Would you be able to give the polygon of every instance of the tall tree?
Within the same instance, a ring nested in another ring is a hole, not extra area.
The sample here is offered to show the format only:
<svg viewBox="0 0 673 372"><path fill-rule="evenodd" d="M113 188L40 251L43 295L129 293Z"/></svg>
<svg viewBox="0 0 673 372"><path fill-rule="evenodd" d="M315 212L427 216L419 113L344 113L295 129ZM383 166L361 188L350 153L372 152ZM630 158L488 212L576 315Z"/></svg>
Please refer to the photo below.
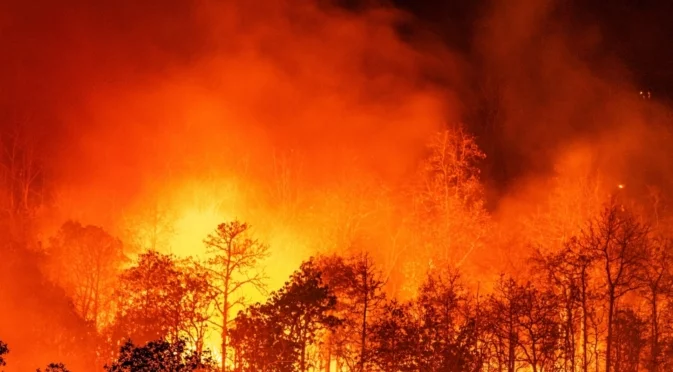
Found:
<svg viewBox="0 0 673 372"><path fill-rule="evenodd" d="M369 334L368 325L371 321L372 315L379 309L385 297L382 291L384 283L381 278L381 274L375 266L368 252L363 252L351 258L350 264L352 268L351 284L350 288L351 292L351 297L354 301L354 309L360 317L359 327L360 343L360 351L358 360L359 370L361 372L365 371L368 363L368 354L367 341Z"/></svg>
<svg viewBox="0 0 673 372"><path fill-rule="evenodd" d="M235 326L232 330L233 341L237 355L244 359L237 362L240 371L295 371L304 372L308 370L310 364L307 355L308 348L315 346L325 333L337 326L341 322L332 313L336 304L336 299L322 279L322 274L315 266L312 259L303 263L298 271L294 273L284 287L273 293L265 304L252 306L235 318Z"/></svg>
<svg viewBox="0 0 673 372"><path fill-rule="evenodd" d="M540 283L545 283L546 290L554 293L559 303L562 320L563 356L565 369L574 370L578 363L576 356L579 347L582 371L588 372L591 358L589 354L590 342L590 324L593 313L591 309L593 298L591 276L596 258L593 253L584 251L580 245L577 237L569 237L559 251L549 250L547 254L537 249L532 259L532 267ZM576 336L580 334L580 343L576 347Z"/></svg>
<svg viewBox="0 0 673 372"><path fill-rule="evenodd" d="M448 265L461 266L467 262L471 254L483 244L488 219L484 207L483 188L480 181L478 163L486 157L476 144L474 137L468 133L462 125L455 125L434 135L427 147L427 155L423 163L411 196L415 232L412 244L417 248L410 252L409 264L420 262L414 271L421 271L424 275L416 275L420 284L426 271L435 267L444 267Z"/></svg>
<svg viewBox="0 0 673 372"><path fill-rule="evenodd" d="M93 323L97 327L101 327L111 320L112 300L117 275L126 259L121 241L113 237L100 227L89 225L85 226L75 221L67 221L61 227L55 237L50 240L50 246L48 251L50 272L52 279L66 291L72 300L76 310L82 318Z"/></svg>
<svg viewBox="0 0 673 372"><path fill-rule="evenodd" d="M29 244L33 236L36 216L46 197L46 181L43 163L38 154L39 144L38 135L28 131L24 122L25 118L21 118L15 122L0 129L0 210L6 219L2 221L6 224L8 236L13 241Z"/></svg>
<svg viewBox="0 0 673 372"><path fill-rule="evenodd" d="M596 257L597 263L601 268L604 284L603 293L607 302L607 329L605 363L605 372L611 372L613 364L612 360L613 354L612 345L613 327L617 301L625 295L639 288L640 284L638 277L644 264L643 260L648 242L648 227L637 220L635 216L612 200L604 209L598 217L592 221L584 231L579 242L583 250Z"/></svg>
<svg viewBox="0 0 673 372"><path fill-rule="evenodd" d="M243 304L243 297L239 295L242 288L250 286L258 290L264 290L264 273L259 267L262 260L268 256L268 246L259 242L249 236L249 225L236 221L219 224L217 229L203 241L210 255L208 262L211 269L213 278L216 282L214 288L217 293L216 304L218 314L221 318L221 323L216 325L221 329L221 347L222 359L221 368L222 372L226 372L228 342L229 338L228 331L231 321L230 312L233 307Z"/></svg>
<svg viewBox="0 0 673 372"><path fill-rule="evenodd" d="M645 336L647 329L647 322L639 316L631 309L622 309L620 308L615 315L614 321L613 340L614 357L612 361L613 365L613 370L617 372L636 372L640 371L641 356L647 344Z"/></svg>
<svg viewBox="0 0 673 372"><path fill-rule="evenodd" d="M231 345L234 350L233 372L255 372L259 371L270 372L297 372L296 362L299 358L299 344L288 335L284 324L279 321L279 315L275 303L268 302L264 304L256 304L248 307L244 311L240 311L234 320L234 326L230 331Z"/></svg>
<svg viewBox="0 0 673 372"><path fill-rule="evenodd" d="M620 309L616 313L614 319L613 342L613 370L617 372L636 372L640 371L641 362L643 351L647 344L647 341L645 336L647 325L646 321L639 316L636 312L631 309Z"/></svg>
<svg viewBox="0 0 673 372"><path fill-rule="evenodd" d="M558 357L557 351L559 350L561 336L559 330L560 322L558 318L559 310L558 297L549 291L540 291L529 283L521 289L523 290L520 297L521 313L519 319L519 323L522 330L519 343L523 352L523 360L536 372L547 370L554 370Z"/></svg>
<svg viewBox="0 0 673 372"><path fill-rule="evenodd" d="M204 342L206 338L213 315L212 306L215 294L212 287L212 273L199 263L190 258L184 261L180 267L181 271L181 281L183 285L184 292L180 306L183 321L182 328L183 336L195 347L195 351L198 355L205 351Z"/></svg>
<svg viewBox="0 0 673 372"><path fill-rule="evenodd" d="M415 302L417 315L419 319L419 347L417 351L420 370L447 371L459 370L475 371L481 362L475 347L476 341L476 328L472 318L467 315L471 312L468 302L467 291L461 282L458 272L431 272L419 290L419 294Z"/></svg>
<svg viewBox="0 0 673 372"><path fill-rule="evenodd" d="M573 238L566 245L566 249L569 266L577 282L577 293L581 311L581 334L582 368L584 372L588 372L590 363L589 350L589 335L590 323L596 323L595 315L595 311L591 309L592 303L596 296L591 287L591 274L596 258L593 253L584 251L579 243L579 239ZM595 344L598 344L598 332L595 332L594 337ZM598 365L598 356L595 352L594 358Z"/></svg>
<svg viewBox="0 0 673 372"><path fill-rule="evenodd" d="M322 274L311 259L303 263L298 271L292 275L288 284L272 296L272 301L277 307L283 323L287 325L287 329L291 337L299 346L299 372L305 372L307 368L306 352L308 347L316 341L321 331L328 330L338 325L339 319L330 314L336 305L336 298L332 293L329 288L322 280Z"/></svg>
<svg viewBox="0 0 673 372"><path fill-rule="evenodd" d="M208 309L210 305L208 296L210 285L200 271L190 271L172 256L150 251L139 256L137 264L127 270L121 275L119 288L117 292L118 302L118 309L115 321L111 328L114 342L129 338L134 342L141 344L154 340L176 340L188 335L197 347L202 346L203 334L201 330L209 319Z"/></svg>
<svg viewBox="0 0 673 372"><path fill-rule="evenodd" d="M504 370L508 372L516 372L519 366L518 361L522 359L520 346L521 330L519 319L522 313L522 299L524 292L522 286L513 279L502 276L497 283L494 293L489 296L488 303L488 315L486 319L488 332L493 336L490 341L495 359L494 362L497 366L499 370Z"/></svg>
<svg viewBox="0 0 673 372"><path fill-rule="evenodd" d="M333 314L342 320L340 327L327 334L323 350L323 363L330 369L334 359L336 366L338 371L344 363L349 363L354 366L358 363L351 362L352 356L348 349L351 344L353 333L357 333L356 320L353 319L354 314L352 310L355 303L350 298L354 274L352 268L344 257L339 255L321 255L314 259L314 263L321 272L321 279L328 287L337 300L333 312Z"/></svg>
<svg viewBox="0 0 673 372"><path fill-rule="evenodd" d="M660 351L660 360L659 371L669 371L673 370L673 327L670 325L673 325L673 302L669 298L662 307L661 317L662 325L659 343Z"/></svg>
<svg viewBox="0 0 673 372"><path fill-rule="evenodd" d="M648 370L651 372L659 371L659 366L662 361L662 350L660 340L660 328L661 318L660 314L663 302L667 295L673 294L671 290L671 285L673 285L673 242L669 238L661 237L656 237L647 247L646 256L644 262L645 264L640 274L641 287L640 292L649 305L650 311L649 317L650 329L650 355L648 363Z"/></svg>
<svg viewBox="0 0 673 372"><path fill-rule="evenodd" d="M315 260L315 265L321 272L324 281L337 298L335 309L338 315L343 319L342 326L333 334L329 336L328 355L332 352L331 347L337 347L336 357L349 365L352 370L362 371L366 369L368 362L368 338L370 334L369 325L380 311L385 299L383 289L384 283L381 273L368 252L361 252L346 257L336 256L321 257Z"/></svg>
<svg viewBox="0 0 673 372"><path fill-rule="evenodd" d="M392 371L405 372L418 371L420 367L418 351L419 339L419 325L412 313L411 304L402 304L393 299L384 305L380 316L376 318L371 327L371 351L370 360L380 371Z"/></svg>

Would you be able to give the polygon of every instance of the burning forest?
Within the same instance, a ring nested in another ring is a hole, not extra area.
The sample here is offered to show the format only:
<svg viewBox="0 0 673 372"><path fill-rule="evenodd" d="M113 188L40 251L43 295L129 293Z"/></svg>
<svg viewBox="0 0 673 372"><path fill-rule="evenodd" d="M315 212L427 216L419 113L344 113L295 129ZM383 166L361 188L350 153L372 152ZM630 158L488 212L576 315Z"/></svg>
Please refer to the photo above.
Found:
<svg viewBox="0 0 673 372"><path fill-rule="evenodd" d="M192 0L42 1L5 0L0 2L0 285L0 371L92 371L349 372L548 371L614 372L673 371L673 106L670 99L673 86L671 6L658 1L468 1Z"/></svg>

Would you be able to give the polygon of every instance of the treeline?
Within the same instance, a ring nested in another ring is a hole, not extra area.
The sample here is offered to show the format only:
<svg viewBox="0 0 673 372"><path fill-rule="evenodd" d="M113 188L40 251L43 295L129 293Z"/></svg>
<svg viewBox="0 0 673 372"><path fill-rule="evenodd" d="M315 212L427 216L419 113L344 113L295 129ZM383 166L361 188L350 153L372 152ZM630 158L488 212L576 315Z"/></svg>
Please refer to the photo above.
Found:
<svg viewBox="0 0 673 372"><path fill-rule="evenodd" d="M127 246L100 227L67 221L50 241L38 244L36 222L45 205L41 171L27 152L1 160L0 183L0 204L7 215L0 216L0 230L7 239L0 262L0 324L1 354L9 354L9 365L26 370L36 357L65 362L75 370L148 371L182 371L217 368L221 371L520 371L673 371L672 239L662 232L663 222L655 230L638 214L612 199L599 214L587 206L575 215L566 207L578 200L593 205L593 197L584 196L586 185L578 186L576 199L562 197L574 189L559 186L547 213L513 234L525 242L536 242L535 253L517 269L516 275L503 275L495 279L467 272L463 264L468 256L490 259L505 251L513 254L523 251L523 246L515 243L510 251L484 209L476 162L483 157L470 135L456 127L434 136L418 176L410 182L396 205L375 198L377 214L360 208L344 209L345 221L324 221L346 231L330 238L329 252L349 252L339 255L317 256L303 263L282 288L268 294L262 263L268 256L268 247L253 237L247 224L237 221L220 224L204 241L208 253L200 259L181 259L158 252L157 225L150 229L151 246ZM387 237L360 245L352 244L362 232L354 228L383 216L394 222L370 225L368 229ZM252 305L243 295L255 290L268 295L265 302ZM585 215L592 216L579 233L571 225ZM22 148L23 137L4 137L10 147ZM413 296L396 298L402 284ZM51 370L66 369L62 364L52 364ZM372 248L372 256L358 248ZM137 258L128 258L135 247Z"/></svg>
<svg viewBox="0 0 673 372"><path fill-rule="evenodd" d="M35 359L63 361L76 370L96 368L114 359L129 337L137 346L161 339L172 341L182 338L199 352L204 350L206 335L216 333L221 340L213 355L218 361L223 354L228 369L234 363L233 326L237 313L246 302L241 296L251 290L265 291L266 278L259 264L267 258L268 247L250 236L247 225L239 222L224 223L205 241L209 253L202 260L182 259L159 253L171 249L174 220L164 215L162 207L148 210L148 216L125 216L123 226L93 226L74 221L65 222L56 233L45 236L44 226L50 226L54 216L74 212L59 210L61 195L36 154L39 145L31 134L18 127L13 130L0 132L0 234L4 237L0 249L0 336L13 347L11 366L24 370L35 368ZM484 246L487 216L483 206L476 162L485 155L476 147L473 137L459 125L438 133L430 139L426 160L419 165L418 174L394 189L369 176L355 182L349 173L345 183L337 176L315 192L301 189L301 184L288 184L282 179L264 180L264 185L281 187L280 194L312 194L301 202L265 190L261 199L274 199L269 205L252 204L249 208L265 210L264 218L282 226L288 220L316 221L307 225L297 222L291 229L320 229L319 233L307 232L311 247L331 252L369 249L386 273L385 280L389 286L413 291L425 270L424 263L463 260L472 252ZM310 366L313 356L305 355L305 364ZM105 230L114 229L121 239Z"/></svg>
<svg viewBox="0 0 673 372"><path fill-rule="evenodd" d="M537 250L520 276L500 276L488 294L482 294L450 267L429 272L413 300L403 302L385 297L379 274L367 254L346 258L336 256L315 258L303 264L287 284L265 303L252 306L237 315L231 334L232 339L233 371L521 371L667 371L673 369L672 266L673 240L653 233L647 225L614 200L577 236L569 239L560 251Z"/></svg>
<svg viewBox="0 0 673 372"><path fill-rule="evenodd" d="M282 288L270 293L266 302L242 307L241 288L248 287L264 290L259 260L266 256L266 246L249 237L247 224L236 222L222 224L204 241L210 250L210 257L204 264L151 251L141 254L136 263L122 272L113 295L114 310L109 320L90 314L101 328L97 352L107 371L167 371L214 370L244 372L365 371L547 371L667 371L673 369L673 239L654 233L649 226L614 200L577 235L567 240L562 249L549 251L539 247L518 276L501 275L492 286L474 284L450 266L429 271L414 298L403 302L386 295L384 278L368 252L309 258L294 272ZM204 343L210 329L219 333L221 362L216 363ZM105 303L92 295L93 301L75 301L83 315ZM0 343L0 355L7 352L7 346ZM65 366L51 365L54 372Z"/></svg>

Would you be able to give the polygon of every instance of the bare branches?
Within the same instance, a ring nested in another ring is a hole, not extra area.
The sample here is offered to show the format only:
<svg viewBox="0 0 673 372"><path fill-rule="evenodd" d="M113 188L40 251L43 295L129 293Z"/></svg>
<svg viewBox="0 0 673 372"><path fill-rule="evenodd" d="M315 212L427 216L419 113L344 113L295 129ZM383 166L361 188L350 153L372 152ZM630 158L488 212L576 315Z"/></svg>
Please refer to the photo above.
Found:
<svg viewBox="0 0 673 372"><path fill-rule="evenodd" d="M83 226L78 222L68 221L62 225L56 236L51 239L48 254L50 259L48 267L51 279L63 288L70 297L79 315L87 321L91 321L96 327L101 327L110 321L112 316L112 296L116 282L116 277L121 270L121 265L127 259L124 255L121 241L109 235L106 231L99 227L89 225Z"/></svg>
<svg viewBox="0 0 673 372"><path fill-rule="evenodd" d="M210 255L208 262L212 275L216 282L213 287L217 295L217 309L222 320L220 325L222 342L221 350L222 354L222 371L226 370L228 335L228 327L230 323L230 310L236 306L243 304L242 297L234 298L245 287L251 287L261 292L265 290L264 282L266 278L263 271L259 268L260 262L268 256L268 247L256 240L249 237L249 226L239 221L219 224L215 232L209 235L204 241Z"/></svg>

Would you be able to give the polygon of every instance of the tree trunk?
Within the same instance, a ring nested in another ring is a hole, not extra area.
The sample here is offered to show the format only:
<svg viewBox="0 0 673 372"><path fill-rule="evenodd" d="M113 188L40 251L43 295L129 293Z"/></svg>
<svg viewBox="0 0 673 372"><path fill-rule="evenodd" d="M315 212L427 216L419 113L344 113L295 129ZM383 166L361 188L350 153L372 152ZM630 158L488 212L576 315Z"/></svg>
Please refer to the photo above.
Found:
<svg viewBox="0 0 673 372"><path fill-rule="evenodd" d="M575 332L573 323L574 319L573 314L573 305L574 301L571 296L573 295L569 293L566 312L567 310L566 335L566 352L569 359L570 365L569 371L575 371L575 337Z"/></svg>
<svg viewBox="0 0 673 372"><path fill-rule="evenodd" d="M509 337L508 344L508 372L515 372L515 350L516 342L514 332L514 326L513 311L512 306L510 303L509 316L509 327L508 332L509 330L508 339Z"/></svg>
<svg viewBox="0 0 673 372"><path fill-rule="evenodd" d="M360 362L360 372L364 372L365 363L366 345L367 320L368 302L369 296L368 289L368 281L366 265L365 263L365 269L363 275L364 282L363 285L364 293L363 311L362 322L361 339Z"/></svg>
<svg viewBox="0 0 673 372"><path fill-rule="evenodd" d="M652 300L651 304L652 308L651 333L652 331L651 350L651 357L650 364L651 362L650 372L657 372L658 370L659 341L658 337L659 333L658 324L658 301L656 292L656 289L652 291Z"/></svg>
<svg viewBox="0 0 673 372"><path fill-rule="evenodd" d="M331 372L331 361L332 347L332 343L333 335L330 333L328 336L328 341L326 355L326 361L325 372Z"/></svg>
<svg viewBox="0 0 673 372"><path fill-rule="evenodd" d="M365 302L363 312L363 316L362 321L363 321L361 337L361 341L360 362L360 372L364 372L365 361L366 343L366 326L367 306L367 302L365 299Z"/></svg>
<svg viewBox="0 0 673 372"><path fill-rule="evenodd" d="M305 372L306 370L306 363L305 359L306 355L305 356L306 350L306 343L307 342L303 341L301 346L300 365L300 372Z"/></svg>
<svg viewBox="0 0 673 372"><path fill-rule="evenodd" d="M99 324L99 306L100 298L99 300L100 290L100 282L101 274L100 263L97 259L96 266L96 274L94 294L94 303L93 312L92 316L95 327L98 328Z"/></svg>
<svg viewBox="0 0 673 372"><path fill-rule="evenodd" d="M534 372L538 372L538 367L537 369L538 363L538 359L536 351L536 343L534 340L531 345L532 352L531 350L532 358L532 371Z"/></svg>
<svg viewBox="0 0 673 372"><path fill-rule="evenodd" d="M588 305L587 303L586 282L584 275L586 274L584 268L582 272L581 283L582 287L581 291L582 313L582 356L583 372L589 372L588 357L588 313L587 309Z"/></svg>
<svg viewBox="0 0 673 372"><path fill-rule="evenodd" d="M221 334L222 338L221 351L222 355L221 368L221 372L227 372L226 360L227 358L228 328L229 297L230 283L232 274L231 269L231 255L232 257L231 248L232 250L231 244L228 244L227 249L227 258L225 272L222 295L223 293L222 330Z"/></svg>
<svg viewBox="0 0 673 372"><path fill-rule="evenodd" d="M227 354L228 329L228 313L229 307L227 291L225 290L223 305L223 311L222 318L223 316L222 325L222 330L221 335L222 339L221 348L221 355L222 359L221 364L221 372L226 372L227 370L226 364ZM224 285L228 288L228 283Z"/></svg>
<svg viewBox="0 0 673 372"><path fill-rule="evenodd" d="M599 334L599 330L598 328L599 326L597 322L594 322L594 336L593 349L595 360L594 366L595 372L599 372L600 370L600 364L598 360L599 350L599 345L600 341L598 336Z"/></svg>
<svg viewBox="0 0 673 372"><path fill-rule="evenodd" d="M615 300L614 289L610 289L609 299L608 318L607 330L606 347L605 372L611 372L612 354L612 343L613 323Z"/></svg>

